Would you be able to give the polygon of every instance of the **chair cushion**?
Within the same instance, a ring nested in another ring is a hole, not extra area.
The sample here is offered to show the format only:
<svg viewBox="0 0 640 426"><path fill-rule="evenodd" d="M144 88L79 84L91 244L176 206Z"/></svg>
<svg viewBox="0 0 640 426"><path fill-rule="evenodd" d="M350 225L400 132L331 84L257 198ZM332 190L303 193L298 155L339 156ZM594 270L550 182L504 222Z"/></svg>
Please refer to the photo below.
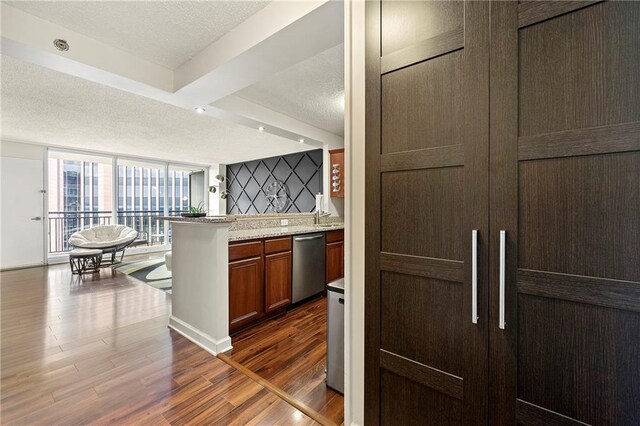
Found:
<svg viewBox="0 0 640 426"><path fill-rule="evenodd" d="M98 255L102 254L102 250L100 249L79 249L78 248L71 250L69 253L70 257L81 257Z"/></svg>
<svg viewBox="0 0 640 426"><path fill-rule="evenodd" d="M127 244L135 240L138 234L134 229L124 225L105 225L86 229L75 233L69 238L69 242L72 246L80 248L108 248Z"/></svg>

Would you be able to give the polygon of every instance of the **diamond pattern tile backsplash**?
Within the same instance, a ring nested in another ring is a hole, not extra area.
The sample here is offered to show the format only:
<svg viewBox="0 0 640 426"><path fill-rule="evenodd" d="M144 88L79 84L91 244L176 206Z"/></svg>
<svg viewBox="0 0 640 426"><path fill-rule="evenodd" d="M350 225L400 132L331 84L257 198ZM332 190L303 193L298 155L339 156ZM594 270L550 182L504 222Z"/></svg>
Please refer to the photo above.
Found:
<svg viewBox="0 0 640 426"><path fill-rule="evenodd" d="M323 153L322 149L305 152L228 165L226 167L228 197L227 202L227 214L245 214L268 213L272 211L266 197L266 190L269 184L277 180L284 183L288 193L289 201L284 211L289 213L308 212L313 212L315 208L315 194L323 191Z"/></svg>

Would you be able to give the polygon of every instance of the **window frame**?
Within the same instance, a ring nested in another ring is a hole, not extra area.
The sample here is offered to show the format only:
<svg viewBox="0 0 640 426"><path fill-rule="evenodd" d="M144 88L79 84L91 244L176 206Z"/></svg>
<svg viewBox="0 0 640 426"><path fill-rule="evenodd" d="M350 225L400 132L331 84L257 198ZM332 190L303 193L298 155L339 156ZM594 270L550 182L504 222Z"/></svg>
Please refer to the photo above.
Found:
<svg viewBox="0 0 640 426"><path fill-rule="evenodd" d="M79 155L98 156L106 159L110 159L112 172L111 193L112 202L111 223L118 224L119 198L120 193L118 169L119 161L158 165L159 169L164 171L164 182L162 198L164 216L169 216L168 191L169 169L179 169L183 171L203 170L205 174L205 182L208 182L211 165L182 162L165 161L147 157L123 155L96 151L67 148L46 147L46 165L54 152L58 155L66 153ZM47 202L45 210L45 250L48 263L55 263L65 261L68 257L68 252L49 252L48 248L50 233L47 225L49 221L49 207ZM126 251L131 254L170 250L168 232L162 244L130 248ZM207 187L205 186L205 210L209 210ZM49 179L45 174L45 186L48 193ZM123 187L127 186L127 174L123 178ZM123 208L127 208L127 200L123 197ZM165 220L164 229L168 230L169 223ZM131 178L135 183L135 176ZM151 174L148 180L152 181ZM125 190L125 195L129 196Z"/></svg>

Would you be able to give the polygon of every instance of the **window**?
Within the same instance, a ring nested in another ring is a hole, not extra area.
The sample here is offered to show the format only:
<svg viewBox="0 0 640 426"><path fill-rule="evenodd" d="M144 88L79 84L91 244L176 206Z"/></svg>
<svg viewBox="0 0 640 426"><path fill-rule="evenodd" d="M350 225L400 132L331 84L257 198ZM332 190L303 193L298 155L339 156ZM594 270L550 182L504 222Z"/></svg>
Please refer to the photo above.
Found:
<svg viewBox="0 0 640 426"><path fill-rule="evenodd" d="M53 254L72 250L67 240L74 232L95 226L115 223L127 225L137 230L139 235L136 245L163 245L171 242L166 230L167 224L156 217L167 215L178 215L189 208L189 174L201 168L140 160L136 160L50 149L48 161L49 243L49 253Z"/></svg>
<svg viewBox="0 0 640 426"><path fill-rule="evenodd" d="M169 215L178 215L182 212L188 211L189 207L189 174L197 169L173 167L173 166L169 168L169 189L168 193Z"/></svg>
<svg viewBox="0 0 640 426"><path fill-rule="evenodd" d="M165 243L165 223L156 218L165 214L164 209L160 208L160 199L164 199L164 192L160 187L160 180L164 179L165 169L165 164L126 160L118 160L117 169L119 186L118 201L117 222L128 226L138 231L140 240L145 242L149 245Z"/></svg>
<svg viewBox="0 0 640 426"><path fill-rule="evenodd" d="M71 250L67 240L76 231L98 225L111 224L113 210L111 193L112 181L112 158L106 157L80 154L58 151L50 151L48 161L48 204L49 208L48 217L49 237L48 246L49 254Z"/></svg>

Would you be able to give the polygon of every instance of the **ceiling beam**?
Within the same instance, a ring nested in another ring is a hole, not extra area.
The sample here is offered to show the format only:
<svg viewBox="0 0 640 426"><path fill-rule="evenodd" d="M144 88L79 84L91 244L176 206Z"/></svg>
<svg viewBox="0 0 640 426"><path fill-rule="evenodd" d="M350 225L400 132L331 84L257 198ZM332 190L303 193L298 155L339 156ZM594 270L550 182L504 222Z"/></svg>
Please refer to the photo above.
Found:
<svg viewBox="0 0 640 426"><path fill-rule="evenodd" d="M295 139L305 138L305 144L318 147L339 148L344 147L344 138L339 136L265 107L235 95L231 95L224 98L207 107L207 111L217 117L236 122L243 121L243 124L257 129L260 126L266 126L265 130L283 137Z"/></svg>
<svg viewBox="0 0 640 426"><path fill-rule="evenodd" d="M273 2L223 37L202 51L199 55L176 70L176 87L180 87L176 93L182 97L191 99L195 106L209 104L258 82L265 78L338 45L343 42L343 2L334 0L318 2Z"/></svg>
<svg viewBox="0 0 640 426"><path fill-rule="evenodd" d="M106 76L110 74L167 92L173 92L173 71L138 57L129 53L40 18L33 16L2 2L1 10L2 53L46 67L73 75L102 83ZM58 51L52 42L56 39L63 39L69 43L70 49L65 52ZM90 70L100 70L99 75L93 76Z"/></svg>

